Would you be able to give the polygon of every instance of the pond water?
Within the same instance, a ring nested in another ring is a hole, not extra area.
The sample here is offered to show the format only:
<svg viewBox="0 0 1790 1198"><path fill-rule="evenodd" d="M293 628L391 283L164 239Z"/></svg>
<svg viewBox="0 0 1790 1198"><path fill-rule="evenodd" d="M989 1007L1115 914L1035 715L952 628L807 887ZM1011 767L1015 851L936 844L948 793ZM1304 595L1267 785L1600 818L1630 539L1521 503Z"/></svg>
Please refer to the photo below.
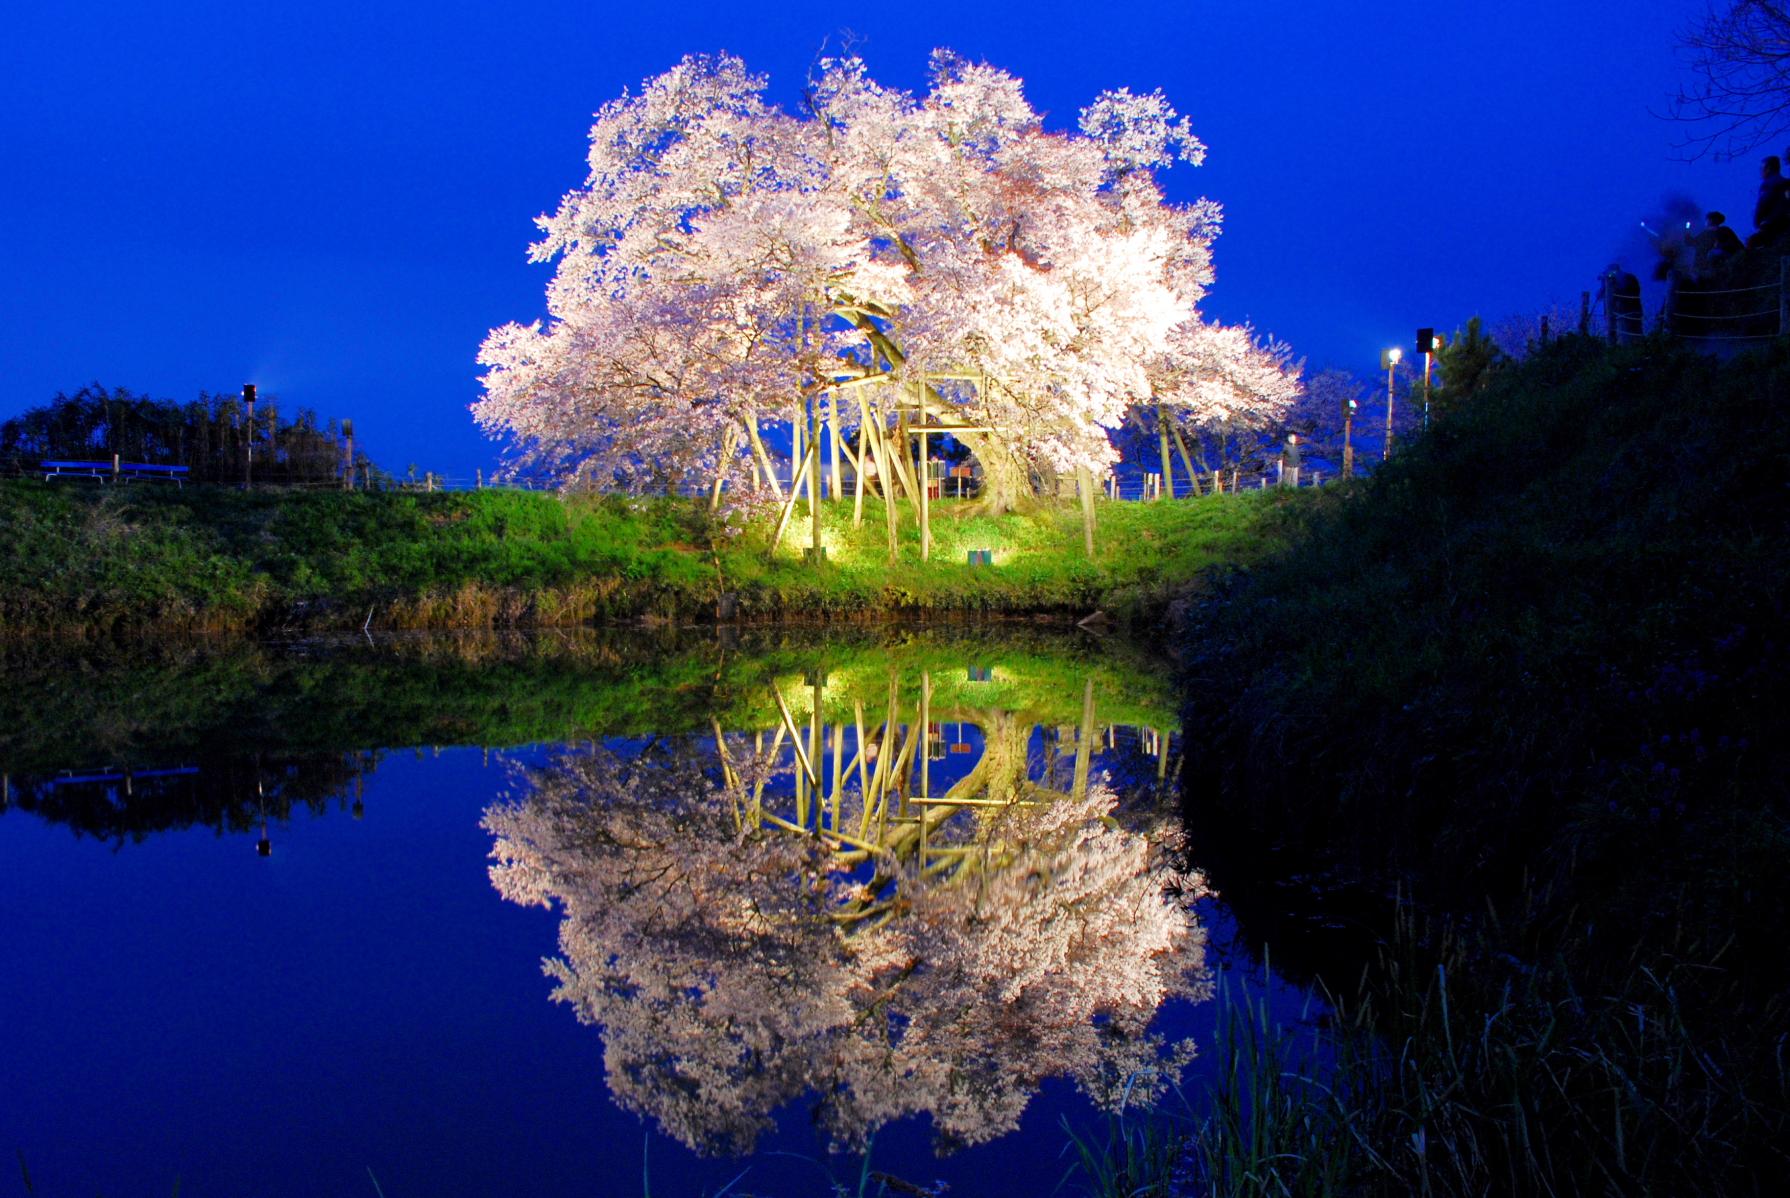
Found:
<svg viewBox="0 0 1790 1198"><path fill-rule="evenodd" d="M686 635L629 633L160 645L7 653L0 713L0 1148L19 1154L38 1192L228 1194L500 1194L541 1187L585 1194L911 1193L946 1182L952 1195L1052 1193L1069 1167L1065 1126L1099 1133L1104 1110L1201 1088L1220 978L1293 1011L1299 992L1260 973L1206 884L1178 816L1176 703L1158 651L1056 630Z"/></svg>

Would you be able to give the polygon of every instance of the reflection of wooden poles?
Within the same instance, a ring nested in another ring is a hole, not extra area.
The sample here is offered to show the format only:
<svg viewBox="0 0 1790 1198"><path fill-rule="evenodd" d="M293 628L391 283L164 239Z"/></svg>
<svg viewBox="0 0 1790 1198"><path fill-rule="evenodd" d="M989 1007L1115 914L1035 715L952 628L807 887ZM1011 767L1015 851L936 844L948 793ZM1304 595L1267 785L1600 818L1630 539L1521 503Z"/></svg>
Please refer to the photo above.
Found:
<svg viewBox="0 0 1790 1198"><path fill-rule="evenodd" d="M922 750L919 755L921 775L920 796L929 799L931 795L930 778L930 764L931 752L930 737L931 685L929 672L922 672L921 682L919 718L919 730L923 741Z"/></svg>
<svg viewBox="0 0 1790 1198"><path fill-rule="evenodd" d="M786 731L791 739L797 761L806 779L815 786L819 787L819 780L801 743L801 737L788 707L779 689L773 686L772 692L777 704L782 723L781 731Z"/></svg>
<svg viewBox="0 0 1790 1198"><path fill-rule="evenodd" d="M815 680L812 686L811 707L808 747L808 761L824 764L824 743L822 739L822 724L823 684L818 670L814 676ZM823 808L822 801L822 786L815 768L814 820L817 827L821 821Z"/></svg>
<svg viewBox="0 0 1790 1198"><path fill-rule="evenodd" d="M1086 797L1091 760L1091 748L1094 731L1094 698L1093 681L1091 677L1085 680L1081 719L1077 734L1077 745L1071 796L1080 799Z"/></svg>

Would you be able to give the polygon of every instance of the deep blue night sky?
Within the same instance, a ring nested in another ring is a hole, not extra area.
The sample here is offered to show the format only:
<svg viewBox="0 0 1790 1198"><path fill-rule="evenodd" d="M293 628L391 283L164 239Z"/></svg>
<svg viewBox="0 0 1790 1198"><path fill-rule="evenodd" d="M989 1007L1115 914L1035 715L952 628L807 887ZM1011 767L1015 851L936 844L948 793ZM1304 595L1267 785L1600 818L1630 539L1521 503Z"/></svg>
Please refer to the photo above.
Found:
<svg viewBox="0 0 1790 1198"><path fill-rule="evenodd" d="M475 350L489 326L540 316L549 269L524 261L534 216L582 181L585 131L596 107L691 51L728 49L772 77L773 97L789 106L816 51L848 25L880 81L920 89L928 51L943 44L1014 71L1057 129L1104 87L1164 88L1212 150L1207 166L1173 171L1171 192L1217 198L1228 212L1208 313L1279 333L1313 362L1372 370L1382 345L1407 342L1418 323L1451 328L1476 311L1493 318L1569 301L1618 253L1643 273L1632 230L1672 192L1724 210L1747 232L1757 163L1676 160L1683 128L1657 118L1681 77L1674 36L1704 0L1359 4L1295 2L1034 5L626 4L311 3L271 9L239 2L71 3L10 8L0 46L0 417L92 380L181 400L253 380L283 403L355 418L362 441L380 464L466 474L497 459L465 411L477 392Z"/></svg>

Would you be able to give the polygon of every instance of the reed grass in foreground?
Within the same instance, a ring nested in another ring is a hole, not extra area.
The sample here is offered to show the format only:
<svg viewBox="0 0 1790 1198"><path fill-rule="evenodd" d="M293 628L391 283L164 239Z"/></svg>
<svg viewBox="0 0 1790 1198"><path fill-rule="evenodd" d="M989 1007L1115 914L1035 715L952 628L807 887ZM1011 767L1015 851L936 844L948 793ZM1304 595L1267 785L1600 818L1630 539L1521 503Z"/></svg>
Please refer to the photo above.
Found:
<svg viewBox="0 0 1790 1198"><path fill-rule="evenodd" d="M1424 930L1407 914L1351 998L1331 1001L1323 1018L1291 1027L1272 1020L1265 1001L1222 991L1211 1091L1173 1109L1114 1116L1103 1137L1071 1131L1076 1179L1095 1195L1360 1195L1613 1194L1732 1195L1775 1193L1790 1169L1790 1053L1781 999L1755 1021L1722 1027L1692 1015L1684 991L1699 991L1698 1008L1727 983L1719 953L1661 951L1600 992L1580 992L1556 962L1523 963L1499 954L1490 933Z"/></svg>

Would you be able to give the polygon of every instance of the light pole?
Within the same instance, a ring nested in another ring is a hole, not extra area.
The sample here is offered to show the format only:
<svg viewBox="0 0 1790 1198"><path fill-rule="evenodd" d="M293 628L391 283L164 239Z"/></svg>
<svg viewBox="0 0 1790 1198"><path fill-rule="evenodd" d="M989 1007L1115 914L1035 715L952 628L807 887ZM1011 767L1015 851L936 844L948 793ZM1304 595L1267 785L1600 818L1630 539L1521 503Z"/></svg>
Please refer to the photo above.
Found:
<svg viewBox="0 0 1790 1198"><path fill-rule="evenodd" d="M255 428L255 407L257 396L257 388L255 384L244 384L242 394L245 403L247 416L247 437L245 445L244 474L243 490L249 490L252 480L252 453Z"/></svg>
<svg viewBox="0 0 1790 1198"><path fill-rule="evenodd" d="M1357 399L1350 397L1343 402L1343 455L1342 472L1345 479L1353 476L1352 422L1358 407Z"/></svg>
<svg viewBox="0 0 1790 1198"><path fill-rule="evenodd" d="M1394 384L1396 368L1402 357L1402 351L1395 347L1382 352L1382 368L1387 371L1387 394L1385 438L1383 450L1383 460L1389 459L1393 444Z"/></svg>
<svg viewBox="0 0 1790 1198"><path fill-rule="evenodd" d="M1441 338L1437 336L1432 328L1422 328L1417 330L1416 339L1416 349L1423 359L1423 393L1424 401L1423 424L1424 432L1428 431L1430 419L1431 372L1434 355L1441 346Z"/></svg>

